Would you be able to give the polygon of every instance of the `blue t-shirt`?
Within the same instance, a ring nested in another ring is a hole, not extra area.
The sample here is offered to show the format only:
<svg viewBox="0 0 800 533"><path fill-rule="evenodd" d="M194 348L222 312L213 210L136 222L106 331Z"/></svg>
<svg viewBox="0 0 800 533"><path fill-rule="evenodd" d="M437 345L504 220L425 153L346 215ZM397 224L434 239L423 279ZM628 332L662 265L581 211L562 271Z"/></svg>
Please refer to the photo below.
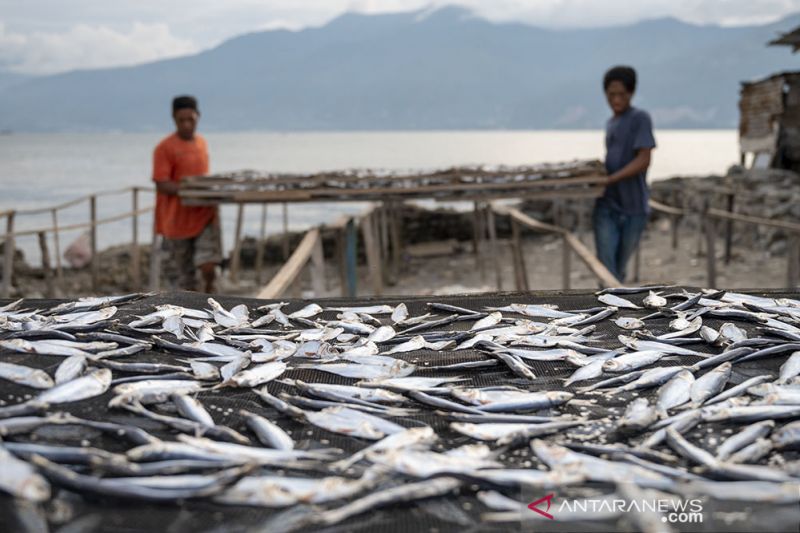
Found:
<svg viewBox="0 0 800 533"><path fill-rule="evenodd" d="M631 107L621 115L613 117L608 120L606 127L606 150L605 167L609 175L621 169L634 159L638 150L645 148L656 148L652 127L652 122L648 113L637 108ZM648 200L649 194L645 171L636 176L625 179L607 187L603 195L598 201L610 208L629 215L643 215L649 212Z"/></svg>

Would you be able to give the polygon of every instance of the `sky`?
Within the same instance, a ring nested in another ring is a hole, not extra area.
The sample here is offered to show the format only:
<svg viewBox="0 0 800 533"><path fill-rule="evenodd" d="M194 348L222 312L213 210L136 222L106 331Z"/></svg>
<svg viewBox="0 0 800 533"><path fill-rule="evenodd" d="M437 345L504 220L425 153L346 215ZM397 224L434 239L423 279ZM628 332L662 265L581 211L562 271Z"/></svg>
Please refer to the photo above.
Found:
<svg viewBox="0 0 800 533"><path fill-rule="evenodd" d="M379 13L432 9L445 5L459 5L470 9L478 15L497 22L513 21L551 28L611 26L630 24L640 20L668 16L699 24L744 25L769 23L800 10L800 0L135 0L0 0L0 70L31 74L50 74L81 68L97 68L138 64L160 59L190 54L214 47L229 38L248 32L279 28L296 30L312 26L319 26L346 12Z"/></svg>

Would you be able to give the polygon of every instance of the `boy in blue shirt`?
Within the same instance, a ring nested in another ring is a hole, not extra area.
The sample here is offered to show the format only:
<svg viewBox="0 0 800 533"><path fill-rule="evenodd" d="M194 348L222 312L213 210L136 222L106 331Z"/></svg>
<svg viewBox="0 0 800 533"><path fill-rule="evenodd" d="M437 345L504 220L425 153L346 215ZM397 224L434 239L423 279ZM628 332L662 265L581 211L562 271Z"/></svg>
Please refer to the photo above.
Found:
<svg viewBox="0 0 800 533"><path fill-rule="evenodd" d="M613 115L608 121L606 127L606 154L605 163L608 179L603 196L596 201L593 217L596 250L598 258L620 281L624 281L628 260L636 248L647 221L649 192L645 177L651 160L651 152L656 146L652 130L652 122L648 113L632 106L631 102L636 86L636 74L633 68L618 65L606 72L603 81L604 90Z"/></svg>

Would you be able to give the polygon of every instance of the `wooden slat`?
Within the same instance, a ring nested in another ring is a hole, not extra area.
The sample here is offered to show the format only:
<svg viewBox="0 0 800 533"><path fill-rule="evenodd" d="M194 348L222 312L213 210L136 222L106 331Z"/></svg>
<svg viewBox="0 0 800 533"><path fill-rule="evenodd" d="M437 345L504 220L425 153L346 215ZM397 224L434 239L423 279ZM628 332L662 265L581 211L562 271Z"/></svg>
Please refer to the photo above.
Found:
<svg viewBox="0 0 800 533"><path fill-rule="evenodd" d="M36 235L40 232L52 232L59 231L61 232L82 229L86 229L130 218L134 215L146 213L154 210L154 207L147 207L134 212L128 212L113 216L101 219L97 219L93 224L92 222L71 224L72 225L45 227L15 232L13 236L16 237Z"/></svg>
<svg viewBox="0 0 800 533"><path fill-rule="evenodd" d="M320 232L318 228L313 228L306 233L300 243L289 258L278 272L263 289L262 288L257 297L261 299L272 299L280 297L290 286L298 276L308 261L311 255L316 242L320 237Z"/></svg>
<svg viewBox="0 0 800 533"><path fill-rule="evenodd" d="M707 216L720 219L766 226L785 230L794 233L800 233L800 224L758 217L736 213L729 213L725 211L713 208L707 210Z"/></svg>
<svg viewBox="0 0 800 533"><path fill-rule="evenodd" d="M684 211L682 209L667 205L654 200L650 199L649 204L652 209L666 214L677 215L684 215Z"/></svg>

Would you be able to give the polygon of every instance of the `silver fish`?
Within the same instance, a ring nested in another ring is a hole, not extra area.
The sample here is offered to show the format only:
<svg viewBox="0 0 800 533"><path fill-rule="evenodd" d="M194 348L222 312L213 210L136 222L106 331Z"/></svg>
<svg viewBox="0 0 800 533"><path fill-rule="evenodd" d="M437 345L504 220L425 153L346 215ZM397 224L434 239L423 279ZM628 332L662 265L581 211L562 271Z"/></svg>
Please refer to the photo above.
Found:
<svg viewBox="0 0 800 533"><path fill-rule="evenodd" d="M642 367L651 365L664 357L665 353L657 350L646 350L624 354L604 362L602 369L607 372L624 372L637 369Z"/></svg>
<svg viewBox="0 0 800 533"><path fill-rule="evenodd" d="M555 319L572 317L575 314L559 311L557 306L549 304L536 305L530 304L513 304L503 307L487 307L486 309L490 311L495 311L515 313L534 318L551 318Z"/></svg>
<svg viewBox="0 0 800 533"><path fill-rule="evenodd" d="M264 465L272 465L279 466L283 462L295 459L317 459L322 460L330 458L331 450L304 451L300 450L283 450L250 446L228 442L221 442L205 438L198 438L182 434L177 437L179 441L195 448L223 456L251 461Z"/></svg>
<svg viewBox="0 0 800 533"><path fill-rule="evenodd" d="M641 431L646 429L655 422L658 417L656 409L644 398L638 398L629 404L624 414L617 424L617 429L622 432Z"/></svg>
<svg viewBox="0 0 800 533"><path fill-rule="evenodd" d="M416 336L411 339L403 343L397 345L392 348L383 354L386 355L397 353L406 353L412 351L420 350L424 348L426 344L424 337L420 336Z"/></svg>
<svg viewBox="0 0 800 533"><path fill-rule="evenodd" d="M800 350L792 353L790 357L786 361L780 368L780 372L778 380L776 380L777 385L786 383L796 376L800 375Z"/></svg>
<svg viewBox="0 0 800 533"><path fill-rule="evenodd" d="M642 329L646 325L641 320L637 318L627 317L618 317L614 322L617 326L623 329L630 330Z"/></svg>
<svg viewBox="0 0 800 533"><path fill-rule="evenodd" d="M565 391L549 391L547 392L534 392L515 395L505 399L498 397L494 402L480 404L479 409L486 412L523 411L532 410L539 410L559 406L571 400L575 395Z"/></svg>
<svg viewBox="0 0 800 533"><path fill-rule="evenodd" d="M334 470L345 470L354 464L363 459L371 452L405 449L427 449L438 439L438 435L429 426L422 426L408 429L388 435L367 447L360 450L349 457L331 464L330 467Z"/></svg>
<svg viewBox="0 0 800 533"><path fill-rule="evenodd" d="M495 352L494 355L504 363L515 374L521 377L532 381L536 379L536 376L528 366L524 364L522 360L516 356L502 352Z"/></svg>
<svg viewBox="0 0 800 533"><path fill-rule="evenodd" d="M295 445L293 439L282 429L277 425L263 417L253 413L243 410L238 411L244 418L249 428L255 433L259 440L263 444L279 450L293 450Z"/></svg>
<svg viewBox="0 0 800 533"><path fill-rule="evenodd" d="M449 455L445 453L439 453L427 450L405 449L394 449L369 452L366 457L374 463L387 467L399 473L415 477L425 478L439 474L467 473L484 468L503 466L492 459L481 456Z"/></svg>
<svg viewBox="0 0 800 533"><path fill-rule="evenodd" d="M81 377L56 386L46 391L30 401L32 404L45 405L72 402L94 397L102 394L106 392L110 385L112 377L111 371L107 369L97 369Z"/></svg>
<svg viewBox="0 0 800 533"><path fill-rule="evenodd" d="M668 304L667 299L659 295L652 291L649 291L648 295L643 299L643 303L644 307L652 309L656 309L664 307Z"/></svg>
<svg viewBox="0 0 800 533"><path fill-rule="evenodd" d="M171 316L166 318L163 322L163 326L164 330L173 335L178 339L182 339L185 338L184 331L186 326L183 320L180 316Z"/></svg>
<svg viewBox="0 0 800 533"><path fill-rule="evenodd" d="M202 382L188 379L182 380L146 380L129 383L121 384L114 387L113 392L116 396L109 403L110 406L115 406L136 401L143 403L160 403L165 401L173 394L191 394L201 391L204 385Z"/></svg>
<svg viewBox="0 0 800 533"><path fill-rule="evenodd" d="M266 383L275 379L284 373L287 368L287 364L279 361L275 361L256 366L249 369L240 371L226 380L222 385L231 385L239 387L254 387Z"/></svg>
<svg viewBox="0 0 800 533"><path fill-rule="evenodd" d="M23 353L32 353L44 355L58 355L63 356L82 355L88 357L93 356L90 352L72 347L57 345L50 343L46 343L39 341L30 341L23 339L11 339L9 340L0 340L0 348L4 348L10 350Z"/></svg>
<svg viewBox="0 0 800 533"><path fill-rule="evenodd" d="M406 304L401 303L396 306L391 315L391 319L394 324L399 324L404 323L408 319L409 313Z"/></svg>
<svg viewBox="0 0 800 533"><path fill-rule="evenodd" d="M697 407L703 404L707 400L722 391L730 377L732 366L730 362L725 362L702 376L695 381L691 388L691 395L692 407Z"/></svg>
<svg viewBox="0 0 800 533"><path fill-rule="evenodd" d="M501 322L503 317L501 312L496 311L489 314L483 318L475 322L469 331L474 331L493 326Z"/></svg>
<svg viewBox="0 0 800 533"><path fill-rule="evenodd" d="M720 339L720 334L715 330L707 326L702 326L699 333L701 337L705 341L710 344L717 344Z"/></svg>
<svg viewBox="0 0 800 533"><path fill-rule="evenodd" d="M332 525L337 524L351 517L385 505L420 500L445 495L459 488L465 482L451 477L440 477L413 483L408 483L371 493L368 495L348 503L341 507L320 512L304 518L305 522L299 525L306 527L312 525Z"/></svg>
<svg viewBox="0 0 800 533"><path fill-rule="evenodd" d="M656 405L660 413L665 413L670 409L684 404L691 399L690 393L691 388L695 381L694 375L688 370L681 370L660 388L657 393L658 397Z"/></svg>
<svg viewBox="0 0 800 533"><path fill-rule="evenodd" d="M625 299L615 295L609 293L598 296L598 301L607 305L619 308L634 309L641 309L641 307L636 305L629 301Z"/></svg>
<svg viewBox="0 0 800 533"><path fill-rule="evenodd" d="M252 357L250 352L245 352L223 366L220 370L220 375L224 383L229 382L233 376L247 368L252 363Z"/></svg>
<svg viewBox="0 0 800 533"><path fill-rule="evenodd" d="M670 379L677 373L684 369L678 365L669 367L657 367L644 371L630 382L618 388L619 391L628 391L658 386Z"/></svg>
<svg viewBox="0 0 800 533"><path fill-rule="evenodd" d="M800 483L796 482L781 483L752 481L716 481L704 480L702 481L692 481L680 487L680 491L684 494L702 497L713 495L715 499L722 500L747 502L748 504L757 503L794 504L800 501Z"/></svg>
<svg viewBox="0 0 800 533"><path fill-rule="evenodd" d="M462 381L467 378L455 377L409 377L389 378L377 380L365 381L356 382L356 385L362 387L374 387L383 388L391 390L421 390L424 392L428 392L432 390L438 390L439 385Z"/></svg>
<svg viewBox="0 0 800 533"><path fill-rule="evenodd" d="M49 483L42 476L37 473L35 468L27 462L16 458L0 442L0 490L20 499L36 502L43 502L50 499L51 492Z"/></svg>
<svg viewBox="0 0 800 533"><path fill-rule="evenodd" d="M378 417L344 407L330 407L318 412L305 412L305 418L312 424L336 433L372 440L379 440L389 434L397 433L406 430L403 427Z"/></svg>
<svg viewBox="0 0 800 533"><path fill-rule="evenodd" d="M214 497L214 502L233 505L249 505L274 508L286 507L300 503L319 504L351 497L376 485L383 475L380 469L368 469L360 479L352 479L340 477L304 478L273 475L246 476L220 494Z"/></svg>
<svg viewBox="0 0 800 533"><path fill-rule="evenodd" d="M720 336L723 343L735 343L747 339L747 332L733 324L728 322L723 324L720 329Z"/></svg>
<svg viewBox="0 0 800 533"><path fill-rule="evenodd" d="M378 305L374 306L352 307L329 307L324 309L327 311L350 312L357 313L363 313L373 315L379 315L392 314L394 310L391 306L385 305Z"/></svg>
<svg viewBox="0 0 800 533"><path fill-rule="evenodd" d="M67 358L59 365L54 375L55 380L55 384L61 384L77 378L83 373L87 366L87 358L83 355L78 354Z"/></svg>
<svg viewBox="0 0 800 533"><path fill-rule="evenodd" d="M725 460L739 450L766 436L771 432L775 425L773 420L758 422L744 428L724 441L716 450L716 457L720 460Z"/></svg>
<svg viewBox="0 0 800 533"><path fill-rule="evenodd" d="M656 339L661 340L665 340L686 337L698 331L702 326L702 317L699 316L689 321L687 327L678 331L675 331L671 333L667 333L657 336Z"/></svg>
<svg viewBox="0 0 800 533"><path fill-rule="evenodd" d="M756 376L745 381L725 391L720 393L706 401L704 405L710 405L718 403L737 396L743 393L752 387L769 381L774 376L766 375L762 375L760 376Z"/></svg>
<svg viewBox="0 0 800 533"><path fill-rule="evenodd" d="M756 463L768 455L773 450L774 446L769 439L758 439L754 442L746 446L728 458L728 463Z"/></svg>
<svg viewBox="0 0 800 533"><path fill-rule="evenodd" d="M247 320L242 320L240 316L236 316L231 312L224 309L222 305L212 298L208 298L207 302L212 309L214 321L221 326L228 328L234 328L239 327L245 324Z"/></svg>
<svg viewBox="0 0 800 533"><path fill-rule="evenodd" d="M783 449L794 449L800 447L800 422L796 421L783 426L774 432L771 437L772 442L776 448Z"/></svg>
<svg viewBox="0 0 800 533"><path fill-rule="evenodd" d="M409 375L414 372L417 366L398 359L392 366L363 364L352 364L336 363L317 365L297 365L293 368L311 368L325 372L331 373L345 377L374 380L391 378L404 377Z"/></svg>
<svg viewBox="0 0 800 533"><path fill-rule="evenodd" d="M204 426L211 427L215 426L216 424L211 416L201 403L196 399L184 394L172 394L171 398L179 413L184 417L190 420L194 420Z"/></svg>
<svg viewBox="0 0 800 533"><path fill-rule="evenodd" d="M210 381L216 381L221 377L217 367L208 363L195 361L191 361L190 366L194 375L197 380Z"/></svg>
<svg viewBox="0 0 800 533"><path fill-rule="evenodd" d="M26 366L10 363L0 362L0 379L4 379L25 386L40 389L48 389L54 386L53 380L47 373L40 369L31 368Z"/></svg>
<svg viewBox="0 0 800 533"><path fill-rule="evenodd" d="M584 366L579 368L565 381L564 386L569 386L576 382L589 380L601 376L603 372L603 365L607 360L617 356L620 352L607 352L607 355L601 359L597 359L593 358L591 362Z"/></svg>
<svg viewBox="0 0 800 533"><path fill-rule="evenodd" d="M705 358L708 354L692 350L671 344L648 340L643 340L628 336L623 335L619 335L618 340L625 346L632 350L637 351L641 350L643 351L652 350L661 351L666 354L685 355L692 355Z"/></svg>

